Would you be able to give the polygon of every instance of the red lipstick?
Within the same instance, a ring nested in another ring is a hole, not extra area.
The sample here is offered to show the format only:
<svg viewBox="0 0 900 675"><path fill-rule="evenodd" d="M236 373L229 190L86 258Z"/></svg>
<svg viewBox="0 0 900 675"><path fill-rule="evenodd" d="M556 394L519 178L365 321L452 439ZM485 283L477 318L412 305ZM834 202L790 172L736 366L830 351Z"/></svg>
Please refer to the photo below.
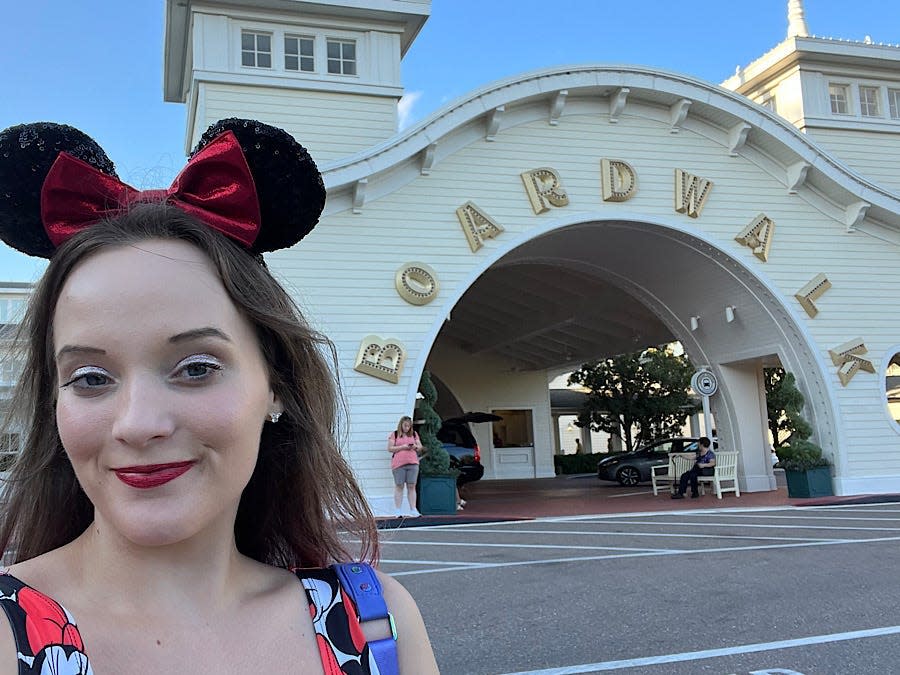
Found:
<svg viewBox="0 0 900 675"><path fill-rule="evenodd" d="M119 480L132 487L140 489L149 489L163 485L177 478L189 470L194 464L193 460L173 463L135 466L118 468L114 471Z"/></svg>

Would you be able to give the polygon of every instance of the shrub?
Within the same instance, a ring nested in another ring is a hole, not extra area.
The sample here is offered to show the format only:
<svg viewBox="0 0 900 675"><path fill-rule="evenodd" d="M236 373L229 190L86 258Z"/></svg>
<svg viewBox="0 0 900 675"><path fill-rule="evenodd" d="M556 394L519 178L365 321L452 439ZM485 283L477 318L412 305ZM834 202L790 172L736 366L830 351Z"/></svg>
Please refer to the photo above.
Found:
<svg viewBox="0 0 900 675"><path fill-rule="evenodd" d="M820 447L810 441L797 439L785 446L778 448L779 463L782 468L793 471L805 471L816 468L829 466L828 460L822 456L822 451Z"/></svg>

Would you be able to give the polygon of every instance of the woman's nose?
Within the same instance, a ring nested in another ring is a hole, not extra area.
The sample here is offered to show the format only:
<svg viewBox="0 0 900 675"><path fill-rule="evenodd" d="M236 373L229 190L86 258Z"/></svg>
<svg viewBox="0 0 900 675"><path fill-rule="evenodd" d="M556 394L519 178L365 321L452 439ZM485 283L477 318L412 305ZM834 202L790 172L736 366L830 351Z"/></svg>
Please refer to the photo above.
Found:
<svg viewBox="0 0 900 675"><path fill-rule="evenodd" d="M174 410L172 396L164 383L151 376L140 376L124 382L120 388L117 397L117 404L112 431L114 438L133 447L143 447L157 440L170 437L174 430Z"/></svg>

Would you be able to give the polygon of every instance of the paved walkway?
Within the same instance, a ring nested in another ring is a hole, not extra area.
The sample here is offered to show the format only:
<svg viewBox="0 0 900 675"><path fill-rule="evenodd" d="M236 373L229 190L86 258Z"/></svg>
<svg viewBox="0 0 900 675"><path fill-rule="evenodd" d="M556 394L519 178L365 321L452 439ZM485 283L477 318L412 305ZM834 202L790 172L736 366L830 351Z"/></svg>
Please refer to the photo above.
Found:
<svg viewBox="0 0 900 675"><path fill-rule="evenodd" d="M740 498L731 492L718 499L712 491L697 499L672 500L667 492L654 496L649 484L626 488L614 483L599 480L593 475L575 477L569 476L528 480L482 480L465 486L463 496L468 502L460 516L493 518L526 518L636 512L688 510L694 508L772 507L868 502L875 501L898 501L900 496L889 495L795 499L788 497L783 472L776 471L776 479L780 487L773 491L747 493L742 491Z"/></svg>

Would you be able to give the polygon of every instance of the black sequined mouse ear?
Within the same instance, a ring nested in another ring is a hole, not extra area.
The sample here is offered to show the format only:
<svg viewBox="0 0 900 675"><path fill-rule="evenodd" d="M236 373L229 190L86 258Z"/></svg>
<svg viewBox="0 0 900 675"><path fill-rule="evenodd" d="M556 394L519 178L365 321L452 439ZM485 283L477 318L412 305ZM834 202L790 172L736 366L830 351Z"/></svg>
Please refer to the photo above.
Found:
<svg viewBox="0 0 900 675"><path fill-rule="evenodd" d="M65 152L91 165L103 173L116 177L114 165L95 141L79 130L66 125L44 122L13 126L0 132L0 238L11 247L32 256L50 258L55 249L44 228L41 216L41 192L44 180L60 152Z"/></svg>
<svg viewBox="0 0 900 675"><path fill-rule="evenodd" d="M284 130L253 120L230 118L215 123L202 136L192 156L219 135L228 131L235 133L255 182L261 216L260 231L250 250L256 253L267 252L289 247L301 240L315 226L324 207L326 194L321 175L306 149Z"/></svg>

